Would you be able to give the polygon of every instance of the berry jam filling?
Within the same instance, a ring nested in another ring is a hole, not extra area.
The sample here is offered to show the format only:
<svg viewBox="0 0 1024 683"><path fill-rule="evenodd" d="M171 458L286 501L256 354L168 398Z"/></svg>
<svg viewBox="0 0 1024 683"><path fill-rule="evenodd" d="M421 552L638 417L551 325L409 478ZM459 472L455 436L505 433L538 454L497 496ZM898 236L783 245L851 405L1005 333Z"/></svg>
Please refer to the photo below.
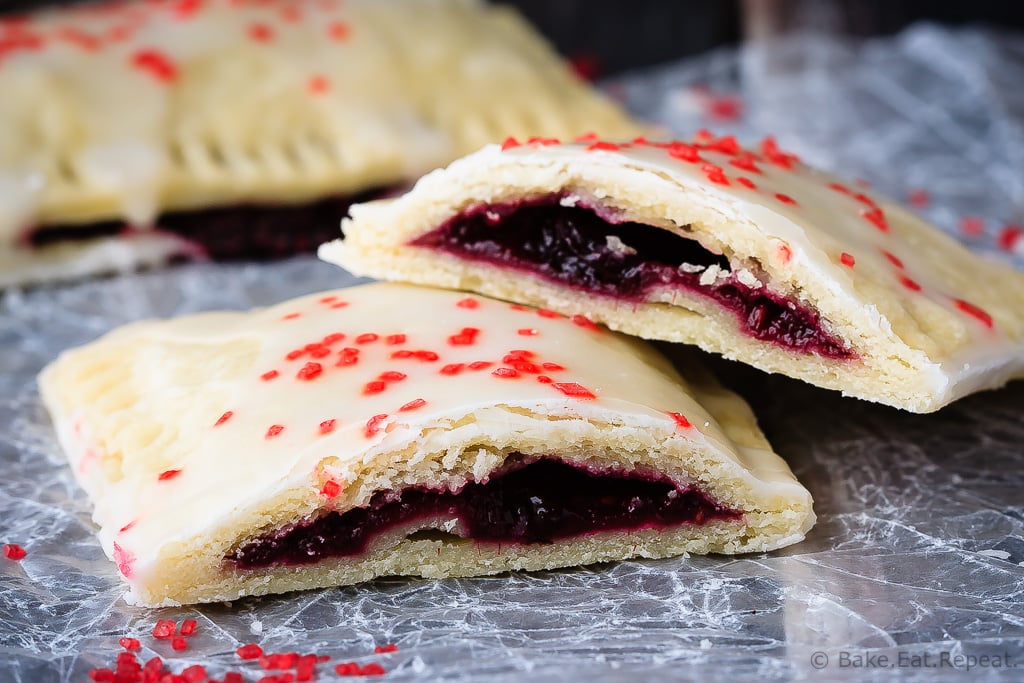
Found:
<svg viewBox="0 0 1024 683"><path fill-rule="evenodd" d="M382 191L373 191L357 195L336 197L296 205L268 205L250 204L162 213L155 222L157 230L176 234L201 247L209 258L219 260L250 259L267 259L314 251L321 243L341 237L340 223L353 203L366 201L382 196ZM130 228L122 221L116 220L77 225L50 225L38 227L26 236L30 246L40 247L59 242L120 235Z"/></svg>
<svg viewBox="0 0 1024 683"><path fill-rule="evenodd" d="M478 542L514 544L547 543L597 532L668 528L684 524L699 525L712 520L739 520L741 512L720 507L693 486L679 491L668 479L651 477L637 472L589 471L554 459L524 460L514 455L518 463L497 473L484 483L470 482L457 492L419 487L375 494L367 506L340 513L332 512L311 521L279 530L245 544L226 558L243 570L279 565L298 565L314 563L326 557L346 557L363 553L375 537L387 530L427 519L458 520L456 534Z"/></svg>
<svg viewBox="0 0 1024 683"><path fill-rule="evenodd" d="M697 242L660 228L634 222L620 222L579 201L566 202L560 194L527 201L473 207L410 243L415 246L428 247L463 258L530 272L562 285L628 301L644 302L652 290L669 287L687 290L712 299L734 314L743 332L759 340L775 343L788 349L838 359L850 359L855 355L842 341L824 330L816 312L793 300L767 290L749 272L731 273L728 259L713 253Z"/></svg>

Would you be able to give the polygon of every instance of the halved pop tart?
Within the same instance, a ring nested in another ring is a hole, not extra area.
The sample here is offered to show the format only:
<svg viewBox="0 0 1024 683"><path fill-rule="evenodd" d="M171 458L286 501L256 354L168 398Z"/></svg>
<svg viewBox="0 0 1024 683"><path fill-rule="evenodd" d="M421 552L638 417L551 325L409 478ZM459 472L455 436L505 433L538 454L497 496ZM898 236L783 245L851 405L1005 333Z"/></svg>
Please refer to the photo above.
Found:
<svg viewBox="0 0 1024 683"><path fill-rule="evenodd" d="M568 144L547 140L491 146L422 178L412 191L398 199L357 205L344 225L345 239L321 247L321 256L361 275L468 290L591 319L640 337L693 344L736 360L858 397L917 412L929 412L975 390L999 386L1024 371L1024 274L975 255L913 214L855 185L807 167L768 138L757 151L741 148L734 138L703 135L696 141L610 143L594 139Z"/></svg>
<svg viewBox="0 0 1024 683"><path fill-rule="evenodd" d="M316 294L250 313L208 313L170 321L135 323L63 355L41 374L42 393L75 473L93 500L102 545L130 586L127 601L148 606L229 600L245 596L354 583L386 575L444 577L554 568L636 557L658 558L687 553L738 553L770 550L799 541L814 522L810 496L766 441L744 401L698 375L683 380L666 360L639 343L584 320L463 294L394 284L377 284Z"/></svg>

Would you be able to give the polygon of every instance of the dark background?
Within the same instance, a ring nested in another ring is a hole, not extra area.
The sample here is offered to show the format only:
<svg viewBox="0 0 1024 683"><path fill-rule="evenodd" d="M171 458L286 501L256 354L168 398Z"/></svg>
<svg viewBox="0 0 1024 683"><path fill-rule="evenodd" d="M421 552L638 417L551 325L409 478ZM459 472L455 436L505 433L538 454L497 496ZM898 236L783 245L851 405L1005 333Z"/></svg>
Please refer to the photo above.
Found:
<svg viewBox="0 0 1024 683"><path fill-rule="evenodd" d="M796 29L811 29L858 36L893 33L918 20L927 19L951 25L981 22L1007 28L1024 29L1024 2L1017 0L576 0L494 0L518 7L561 51L593 75L609 75L633 68L663 63L750 38L777 35ZM69 4L77 0L0 0L0 14L11 14L46 5Z"/></svg>

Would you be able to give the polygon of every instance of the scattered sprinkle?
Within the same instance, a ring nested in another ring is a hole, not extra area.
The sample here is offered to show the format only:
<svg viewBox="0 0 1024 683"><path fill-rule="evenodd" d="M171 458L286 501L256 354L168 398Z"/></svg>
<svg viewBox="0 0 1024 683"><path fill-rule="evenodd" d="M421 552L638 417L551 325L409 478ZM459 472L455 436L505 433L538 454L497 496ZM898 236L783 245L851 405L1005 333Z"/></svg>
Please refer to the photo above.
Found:
<svg viewBox="0 0 1024 683"><path fill-rule="evenodd" d="M139 640L135 638L127 637L123 637L118 640L120 646L126 650L131 651L136 651L141 649L141 644Z"/></svg>
<svg viewBox="0 0 1024 683"><path fill-rule="evenodd" d="M672 417L676 424L681 428L685 429L689 429L693 427L692 423L683 415L677 412L668 412L667 414Z"/></svg>
<svg viewBox="0 0 1024 683"><path fill-rule="evenodd" d="M254 643L251 643L240 646L236 651L237 656L244 660L253 660L257 659L263 655L263 651L261 647Z"/></svg>
<svg viewBox="0 0 1024 683"><path fill-rule="evenodd" d="M164 481L169 480L174 478L181 474L182 470L180 469L170 469L162 472L158 475L158 481Z"/></svg>
<svg viewBox="0 0 1024 683"><path fill-rule="evenodd" d="M323 368L321 364L317 362L308 362L296 373L296 378L303 381L310 381L322 374Z"/></svg>
<svg viewBox="0 0 1024 683"><path fill-rule="evenodd" d="M332 432L336 429L337 423L337 419L329 419L321 422L318 427L320 434L324 435L328 434Z"/></svg>
<svg viewBox="0 0 1024 683"><path fill-rule="evenodd" d="M914 280L906 276L901 275L899 279L900 283L909 290L917 292L922 290L921 285Z"/></svg>
<svg viewBox="0 0 1024 683"><path fill-rule="evenodd" d="M959 310L975 318L984 324L987 328L993 328L993 319L986 311L971 303L961 299L954 299L954 303Z"/></svg>
<svg viewBox="0 0 1024 683"><path fill-rule="evenodd" d="M274 424L269 427L265 435L265 439L269 439L277 436L284 431L284 426L278 424Z"/></svg>
<svg viewBox="0 0 1024 683"><path fill-rule="evenodd" d="M356 344L364 344L373 342L379 340L379 335L375 333L365 333L357 336L354 340Z"/></svg>
<svg viewBox="0 0 1024 683"><path fill-rule="evenodd" d="M197 629L197 621L193 619L187 619L182 622L179 632L182 636L190 636L194 634Z"/></svg>
<svg viewBox="0 0 1024 683"><path fill-rule="evenodd" d="M320 494L327 498L333 498L340 494L341 490L342 490L340 484L333 480L327 480L321 487Z"/></svg>
<svg viewBox="0 0 1024 683"><path fill-rule="evenodd" d="M3 549L3 554L5 558L14 561L19 561L24 558L27 554L26 550L18 544L10 543L8 544L4 544Z"/></svg>
<svg viewBox="0 0 1024 683"><path fill-rule="evenodd" d="M1007 224L1001 230L997 238L997 243L1000 248L1006 251L1012 251L1024 235L1024 229L1020 226L1012 224Z"/></svg>
<svg viewBox="0 0 1024 683"><path fill-rule="evenodd" d="M467 297L458 301L456 304L457 307L468 309L476 309L480 306L480 302L476 299L471 297Z"/></svg>
<svg viewBox="0 0 1024 683"><path fill-rule="evenodd" d="M535 336L539 335L539 331L533 328L522 328L517 330L517 334L523 336Z"/></svg>
<svg viewBox="0 0 1024 683"><path fill-rule="evenodd" d="M369 438L373 436L379 432L381 425L388 416L387 414L379 414L372 417L367 421L364 432L366 437Z"/></svg>
<svg viewBox="0 0 1024 683"><path fill-rule="evenodd" d="M414 410L426 405L427 402L421 398L417 398L401 406L399 409L400 412L404 412Z"/></svg>
<svg viewBox="0 0 1024 683"><path fill-rule="evenodd" d="M855 260L853 256L847 252L843 252L840 256L840 262L844 265L848 267L853 267L855 264Z"/></svg>
<svg viewBox="0 0 1024 683"><path fill-rule="evenodd" d="M795 205L798 203L793 198L785 194L781 193L777 193L773 196L779 201L785 204L791 205Z"/></svg>
<svg viewBox="0 0 1024 683"><path fill-rule="evenodd" d="M263 381L269 381L278 377L280 373L276 370L271 370L264 373L260 376Z"/></svg>
<svg viewBox="0 0 1024 683"><path fill-rule="evenodd" d="M159 639L169 639L174 635L176 628L176 622L172 620L160 619L155 623L152 633L153 637Z"/></svg>
<svg viewBox="0 0 1024 683"><path fill-rule="evenodd" d="M553 383L552 386L559 391L567 396L582 399L597 399L596 395L588 389L577 383Z"/></svg>
<svg viewBox="0 0 1024 683"><path fill-rule="evenodd" d="M223 424L233 417L234 412L229 410L222 414L214 424L213 426L219 426Z"/></svg>
<svg viewBox="0 0 1024 683"><path fill-rule="evenodd" d="M962 233L969 235L976 236L984 233L984 222L982 218L975 216L966 216L961 219L959 226Z"/></svg>

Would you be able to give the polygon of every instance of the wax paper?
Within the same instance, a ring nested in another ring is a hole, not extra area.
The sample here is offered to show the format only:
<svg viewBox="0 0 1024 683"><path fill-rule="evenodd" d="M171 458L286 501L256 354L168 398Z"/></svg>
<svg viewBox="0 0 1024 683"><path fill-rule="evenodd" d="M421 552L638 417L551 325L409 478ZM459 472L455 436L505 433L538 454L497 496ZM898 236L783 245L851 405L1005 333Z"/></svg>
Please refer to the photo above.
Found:
<svg viewBox="0 0 1024 683"><path fill-rule="evenodd" d="M234 669L253 682L268 672L234 654L240 643L259 642L267 651L329 654L316 680L343 680L332 668L336 662L380 663L389 681L608 681L887 680L895 671L908 680L1024 681L1024 381L965 399L930 416L907 414L708 357L712 369L751 402L767 435L815 497L819 522L802 544L769 554L623 562L562 571L443 581L391 579L365 585L195 607L152 610L127 606L117 571L95 541L90 504L67 468L33 382L37 371L60 352L132 320L218 308L246 308L356 281L342 270L306 257L270 264L195 264L67 286L4 291L0 310L0 543L20 543L29 554L17 562L0 557L0 682L87 681L90 668L114 665L122 635L140 638L142 660L159 654L173 672L198 663L217 676ZM626 76L603 85L635 110L685 135L704 125L749 141L770 131L809 161L870 182L877 190L901 200L924 188L929 198L914 207L973 247L1022 266L1021 247L1007 230L1024 208L1024 39L977 28L953 31L922 24L900 35L855 45L807 35L790 42L716 52L694 60ZM197 619L198 629L180 653L150 634L157 619ZM982 231L961 229L964 215L982 218ZM396 652L374 654L375 645L396 643Z"/></svg>

